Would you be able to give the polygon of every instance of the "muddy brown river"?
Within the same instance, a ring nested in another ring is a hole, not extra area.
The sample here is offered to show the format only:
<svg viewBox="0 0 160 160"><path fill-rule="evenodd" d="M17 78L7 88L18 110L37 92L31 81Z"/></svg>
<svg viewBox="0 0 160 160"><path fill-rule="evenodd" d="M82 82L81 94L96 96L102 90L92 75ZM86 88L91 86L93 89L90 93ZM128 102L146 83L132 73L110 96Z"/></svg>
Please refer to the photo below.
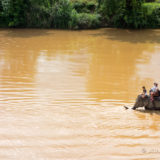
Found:
<svg viewBox="0 0 160 160"><path fill-rule="evenodd" d="M136 97L141 92L141 88L144 84L149 91L154 81L160 82L160 30L143 30L137 31L114 29L104 29L81 31L40 30L36 29L1 29L0 32L0 159L3 160L155 160L160 159L160 112L148 112L128 110L124 110L123 105L132 106Z"/></svg>

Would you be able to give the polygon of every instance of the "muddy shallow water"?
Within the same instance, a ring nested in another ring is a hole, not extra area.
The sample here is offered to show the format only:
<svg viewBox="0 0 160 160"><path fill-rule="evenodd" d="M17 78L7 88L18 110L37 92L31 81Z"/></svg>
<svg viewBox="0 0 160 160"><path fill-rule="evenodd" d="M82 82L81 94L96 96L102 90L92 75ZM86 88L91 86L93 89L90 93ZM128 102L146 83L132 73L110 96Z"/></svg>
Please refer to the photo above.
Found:
<svg viewBox="0 0 160 160"><path fill-rule="evenodd" d="M0 159L5 160L83 160L104 160L109 159L126 160L130 159L134 160L155 159L160 159L160 112L155 112L151 113L128 110L123 110L123 105L132 106L136 97L141 91L141 86L145 85L148 91L154 81L160 82L160 73L159 69L160 63L160 30L146 30L136 31L113 29L105 29L81 31L71 31L24 29L5 30L1 29L0 32Z"/></svg>

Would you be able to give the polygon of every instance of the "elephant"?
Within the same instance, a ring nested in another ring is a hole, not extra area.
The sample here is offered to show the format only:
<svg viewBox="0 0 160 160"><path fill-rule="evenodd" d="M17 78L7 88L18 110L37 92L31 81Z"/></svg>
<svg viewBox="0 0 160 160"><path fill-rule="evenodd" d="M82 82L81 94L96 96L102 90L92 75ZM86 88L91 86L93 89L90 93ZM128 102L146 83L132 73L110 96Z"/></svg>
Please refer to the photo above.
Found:
<svg viewBox="0 0 160 160"><path fill-rule="evenodd" d="M156 97L154 101L153 102L150 100L150 96L145 96L143 99L142 95L138 95L138 96L134 105L134 106L131 108L135 110L136 109L140 107L143 107L147 110L160 110L160 97Z"/></svg>

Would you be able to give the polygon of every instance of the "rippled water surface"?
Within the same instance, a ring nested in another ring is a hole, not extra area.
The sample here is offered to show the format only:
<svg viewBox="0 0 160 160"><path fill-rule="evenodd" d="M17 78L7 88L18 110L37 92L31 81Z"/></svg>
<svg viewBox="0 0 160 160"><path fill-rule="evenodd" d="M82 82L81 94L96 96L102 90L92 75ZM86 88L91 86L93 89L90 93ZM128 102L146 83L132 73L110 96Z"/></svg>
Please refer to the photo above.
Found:
<svg viewBox="0 0 160 160"><path fill-rule="evenodd" d="M149 89L154 81L160 82L160 30L150 30L136 31L112 29L106 29L82 31L65 31L47 30L22 29L18 30L0 30L0 160L113 160L150 160L160 159L160 112L148 112L128 110L123 109L124 105L132 106L136 97L141 91L141 86L144 85Z"/></svg>

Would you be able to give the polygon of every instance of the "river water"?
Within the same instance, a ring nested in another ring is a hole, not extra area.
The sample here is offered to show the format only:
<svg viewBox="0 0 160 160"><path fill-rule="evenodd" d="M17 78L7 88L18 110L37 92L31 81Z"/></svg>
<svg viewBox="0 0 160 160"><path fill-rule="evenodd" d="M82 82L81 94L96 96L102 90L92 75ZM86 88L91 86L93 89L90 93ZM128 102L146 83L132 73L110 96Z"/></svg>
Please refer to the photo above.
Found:
<svg viewBox="0 0 160 160"><path fill-rule="evenodd" d="M132 106L136 97L141 92L141 88L144 84L148 91L154 81L160 82L160 30L145 30L135 31L115 29L105 29L81 31L38 30L36 29L1 29L0 32L0 159L5 160L107 160L145 160L160 159L160 112L148 112L128 110L124 110L123 105Z"/></svg>

